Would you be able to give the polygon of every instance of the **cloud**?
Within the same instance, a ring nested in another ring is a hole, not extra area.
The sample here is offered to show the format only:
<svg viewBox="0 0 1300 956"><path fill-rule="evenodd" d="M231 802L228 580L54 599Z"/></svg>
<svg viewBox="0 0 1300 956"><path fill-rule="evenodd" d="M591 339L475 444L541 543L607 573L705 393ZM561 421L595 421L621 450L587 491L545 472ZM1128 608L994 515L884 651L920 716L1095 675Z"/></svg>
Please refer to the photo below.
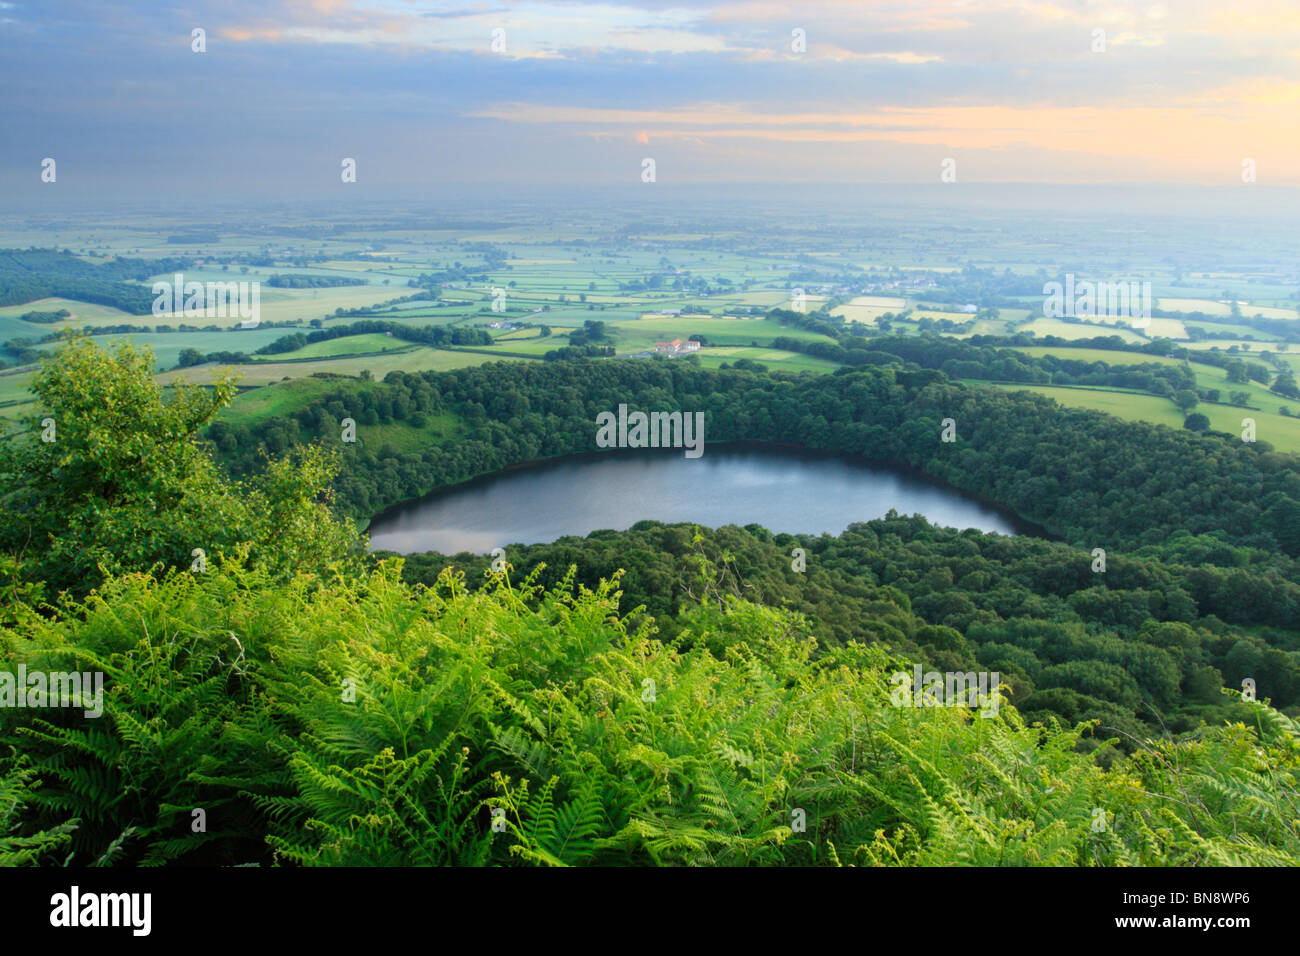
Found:
<svg viewBox="0 0 1300 956"><path fill-rule="evenodd" d="M0 189L28 177L31 154L60 156L60 184L97 170L115 184L175 182L179 188L308 181L346 155L366 155L367 180L539 175L539 164L561 176L621 175L624 150L663 154L669 176L814 179L834 175L928 175L935 151L958 156L965 174L1015 175L1213 182L1247 156L1258 160L1262 181L1300 181L1297 112L1300 69L1300 4L1259 0L1246 7L1196 0L1177 3L1027 0L814 0L796 5L774 0L634 0L411 3L406 0L202 0L103 4L97 0L0 0L0 75L7 81L0 116ZM208 30L208 53L190 53L190 29ZM1091 52L1095 29L1107 32L1106 53ZM794 29L804 30L806 52L790 48ZM493 52L493 30L504 30L505 52Z"/></svg>
<svg viewBox="0 0 1300 956"><path fill-rule="evenodd" d="M553 125L581 138L602 139L620 135L621 128L636 127L659 142L713 143L735 141L799 144L866 144L926 146L950 155L963 152L1021 152L1032 150L1061 153L1047 172L1068 180L1069 155L1128 160L1135 174L1213 182L1234 176L1243 157L1266 157L1274 178L1300 184L1300 165L1297 160L1294 105L1300 97L1300 85L1270 86L1258 84L1160 106L1104 107L1069 107L943 106L846 112L770 112L753 103L710 103L669 110L626 110L514 103L495 106L474 114L514 123Z"/></svg>

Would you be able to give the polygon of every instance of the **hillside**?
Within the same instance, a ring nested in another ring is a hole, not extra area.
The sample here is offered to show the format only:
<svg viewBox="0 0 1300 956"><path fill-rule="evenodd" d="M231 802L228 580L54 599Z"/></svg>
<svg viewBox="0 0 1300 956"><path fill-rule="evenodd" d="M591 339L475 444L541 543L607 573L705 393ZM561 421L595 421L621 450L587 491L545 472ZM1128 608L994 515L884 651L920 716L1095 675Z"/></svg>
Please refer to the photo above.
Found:
<svg viewBox="0 0 1300 956"><path fill-rule="evenodd" d="M1300 727L1266 698L1295 709L1294 566L1284 528L1293 474L1285 457L1207 435L1127 424L1022 397L959 389L937 372L889 368L799 379L631 362L495 366L519 387L485 393L478 368L369 384L370 409L419 394L412 408L467 429L450 464L470 473L540 451L562 454L590 420L584 406L620 394L707 405L725 435L741 432L752 407L818 441L869 440L915 466L949 475L948 453L989 488L1015 488L1035 449L1053 457L1060 490L1037 516L1057 526L1066 542L951 533L896 517L808 543L816 572L795 582L779 569L790 544L755 529L697 533L650 524L614 541L545 546L467 576L451 559L375 560L333 502L335 490L355 506L361 476L331 442L290 441L268 463L226 474L200 436L235 393L231 384L166 393L154 382L149 354L79 339L63 345L32 385L58 436L41 442L41 426L0 446L3 651L7 673L101 673L104 682L54 707L9 705L0 711L1 864L720 865L1297 865ZM1153 482L1096 498L1077 493L1139 440ZM1123 508L1136 515L1116 540L1115 580L1090 581L1088 539ZM954 702L950 687L976 665L1006 672L1006 682ZM1252 647L1259 699L1236 688L1237 647ZM964 443L935 451L938 419L955 406ZM1144 723L1143 709L1180 709L1180 724ZM945 706L931 706L929 667L951 691ZM1202 527L1211 507L1222 517L1216 537Z"/></svg>

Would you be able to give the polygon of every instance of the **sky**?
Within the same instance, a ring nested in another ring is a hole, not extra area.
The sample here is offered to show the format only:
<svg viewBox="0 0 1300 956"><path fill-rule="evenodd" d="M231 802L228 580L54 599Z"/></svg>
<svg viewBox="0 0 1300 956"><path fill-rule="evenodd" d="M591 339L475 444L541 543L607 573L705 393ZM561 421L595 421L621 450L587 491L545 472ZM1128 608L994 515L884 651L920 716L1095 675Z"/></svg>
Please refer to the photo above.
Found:
<svg viewBox="0 0 1300 956"><path fill-rule="evenodd" d="M654 159L655 183L939 183L945 171L959 183L1146 183L1165 186L1300 187L1300 4L1293 0L1114 2L1020 0L737 2L415 2L411 0L0 0L0 204L56 187L66 197L328 196L342 187L373 196L471 184L480 187L642 185L646 159ZM342 160L356 160L356 183L341 183ZM55 184L40 181L45 158L55 159ZM204 52L195 52L194 30L202 29Z"/></svg>

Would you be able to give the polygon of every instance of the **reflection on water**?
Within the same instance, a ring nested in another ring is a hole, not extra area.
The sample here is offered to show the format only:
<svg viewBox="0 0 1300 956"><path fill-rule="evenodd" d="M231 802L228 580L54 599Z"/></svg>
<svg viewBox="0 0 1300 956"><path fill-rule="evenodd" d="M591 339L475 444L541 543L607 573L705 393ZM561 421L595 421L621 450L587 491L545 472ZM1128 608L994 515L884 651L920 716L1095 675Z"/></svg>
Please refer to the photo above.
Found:
<svg viewBox="0 0 1300 956"><path fill-rule="evenodd" d="M903 514L920 513L936 524L1012 534L1029 529L1020 521L956 491L918 475L833 454L783 448L710 446L702 458L686 460L677 449L625 451L538 464L481 478L391 509L376 519L369 529L373 548L407 553L423 551L486 553L509 544L547 542L566 535L584 535L598 529L625 530L639 521L692 522L710 527L756 523L776 532L837 534L851 523L883 516L892 508Z"/></svg>

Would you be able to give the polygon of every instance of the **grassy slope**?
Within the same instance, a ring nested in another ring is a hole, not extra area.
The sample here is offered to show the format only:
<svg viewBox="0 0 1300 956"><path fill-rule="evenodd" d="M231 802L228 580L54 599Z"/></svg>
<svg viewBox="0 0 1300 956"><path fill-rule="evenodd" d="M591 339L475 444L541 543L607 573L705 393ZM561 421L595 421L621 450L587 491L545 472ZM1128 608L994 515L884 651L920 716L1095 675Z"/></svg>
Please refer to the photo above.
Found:
<svg viewBox="0 0 1300 956"><path fill-rule="evenodd" d="M496 360L489 354L432 349L421 347L410 351L399 351L384 355L350 358L346 357L307 362L274 362L228 366L239 374L241 385L264 385L281 381L286 378L294 379L308 377L317 372L354 376L367 369L375 379L381 379L391 370L410 372L432 370L441 371L477 365ZM220 372L223 366L204 365L162 373L158 378L164 385L183 378L195 382L211 382Z"/></svg>
<svg viewBox="0 0 1300 956"><path fill-rule="evenodd" d="M1279 407L1284 405L1300 418L1300 402L1280 396L1254 381L1245 384L1228 382L1226 370L1213 365L1193 361L1192 368L1199 385L1204 388L1218 388L1221 393L1221 400L1226 401L1230 391L1246 391L1250 396L1249 405L1276 415ZM1181 365L1181 360L1158 356L1149 356L1121 351L1097 349L1075 349L1055 347L1029 347L1016 350L1035 356L1050 354L1063 359L1075 359L1106 362L1110 366L1152 362L1167 365ZM1243 360L1252 361L1251 356L1242 355Z"/></svg>
<svg viewBox="0 0 1300 956"><path fill-rule="evenodd" d="M1184 416L1171 401L1144 393L1123 391L1115 389L1090 389L1053 386L997 385L971 380L966 383L978 387L995 387L1013 391L1026 390L1047 396L1066 406L1099 410L1128 421L1145 421L1177 428L1182 426ZM1201 403L1194 410L1207 416L1215 430L1240 435L1242 418L1249 417L1256 421L1256 439L1268 442L1279 450L1300 453L1300 420L1285 417L1275 412L1261 411Z"/></svg>
<svg viewBox="0 0 1300 956"><path fill-rule="evenodd" d="M765 365L774 371L801 371L808 370L820 372L832 371L840 367L839 363L796 352L752 347L735 346L704 349L699 353L701 366L708 368L716 368L725 362L731 363L741 358L753 360Z"/></svg>
<svg viewBox="0 0 1300 956"><path fill-rule="evenodd" d="M312 343L300 349L267 357L279 360L307 358L318 358L348 356L410 348L412 343L380 333L353 335Z"/></svg>

